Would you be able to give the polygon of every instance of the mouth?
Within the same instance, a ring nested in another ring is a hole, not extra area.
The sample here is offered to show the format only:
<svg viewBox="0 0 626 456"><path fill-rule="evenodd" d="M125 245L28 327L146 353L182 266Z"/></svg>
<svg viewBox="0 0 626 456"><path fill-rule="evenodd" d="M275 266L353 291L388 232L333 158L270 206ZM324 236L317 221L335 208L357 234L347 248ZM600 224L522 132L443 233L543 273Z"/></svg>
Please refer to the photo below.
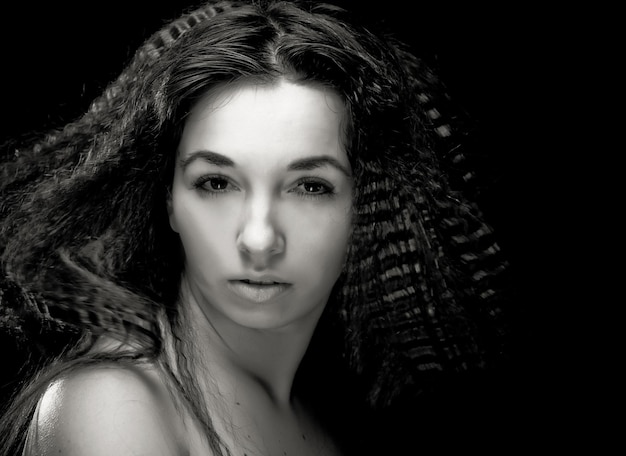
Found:
<svg viewBox="0 0 626 456"><path fill-rule="evenodd" d="M239 281L241 282L253 285L276 285L283 284L285 283L267 280L255 280L244 279Z"/></svg>
<svg viewBox="0 0 626 456"><path fill-rule="evenodd" d="M231 291L240 297L256 303L261 303L269 301L278 297L287 291L291 286L291 284L269 280L259 280L243 279L241 280L233 280L228 282L228 286Z"/></svg>

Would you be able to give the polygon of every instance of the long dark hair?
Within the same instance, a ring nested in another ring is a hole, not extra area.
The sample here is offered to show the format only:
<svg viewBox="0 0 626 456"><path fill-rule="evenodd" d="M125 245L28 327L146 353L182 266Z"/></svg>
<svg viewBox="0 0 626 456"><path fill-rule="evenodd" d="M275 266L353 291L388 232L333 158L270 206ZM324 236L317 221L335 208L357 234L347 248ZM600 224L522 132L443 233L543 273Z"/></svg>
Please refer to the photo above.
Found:
<svg viewBox="0 0 626 456"><path fill-rule="evenodd" d="M7 445L15 445L47 380L70 367L112 358L108 355L86 355L94 337L104 333L130 343L135 349L113 358L157 362L169 373L173 385L204 424L216 455L222 450L207 413L194 398L200 395L188 365L190 350L181 327L184 318L177 304L182 261L178 237L168 227L165 203L172 178L176 148L185 116L196 100L213 86L245 79L267 83L280 78L330 87L342 96L350 114L347 145L355 176L354 233L346 268L330 299L324 321L345 335L342 348L346 362L359 376L371 405L386 405L410 386L419 389L435 371L457 372L485 365L489 353L499 352L499 312L497 278L505 265L491 231L475 205L465 199L454 183L463 182L462 155L455 142L457 126L445 111L445 91L432 71L392 37L373 34L351 21L348 12L330 5L289 1L210 1L187 13L148 38L128 66L80 118L32 145L22 147L3 167L0 191L2 198L0 235L5 290L16 290L9 305L6 292L2 306L51 330L71 335L42 358L58 361L17 399L5 417L5 429L15 430ZM163 334L157 320L160 313L166 314L180 355L176 366L169 366L162 355Z"/></svg>

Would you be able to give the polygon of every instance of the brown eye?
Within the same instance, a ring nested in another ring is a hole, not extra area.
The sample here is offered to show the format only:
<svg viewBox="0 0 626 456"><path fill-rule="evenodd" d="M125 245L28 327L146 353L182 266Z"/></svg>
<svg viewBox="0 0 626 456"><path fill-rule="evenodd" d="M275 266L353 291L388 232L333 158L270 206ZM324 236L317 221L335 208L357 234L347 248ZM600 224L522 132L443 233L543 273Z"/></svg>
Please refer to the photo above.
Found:
<svg viewBox="0 0 626 456"><path fill-rule="evenodd" d="M327 188L324 184L317 182L306 182L301 184L303 189L306 193L315 194L320 194L325 193L329 190Z"/></svg>
<svg viewBox="0 0 626 456"><path fill-rule="evenodd" d="M299 181L292 191L297 195L304 198L313 198L317 199L324 198L329 198L334 196L334 187L327 182L315 179L306 178Z"/></svg>
<svg viewBox="0 0 626 456"><path fill-rule="evenodd" d="M199 178L194 182L194 186L197 190L206 194L215 195L223 193L227 193L238 189L236 185L227 177L219 175L211 175L207 176L203 176Z"/></svg>
<svg viewBox="0 0 626 456"><path fill-rule="evenodd" d="M208 184L211 190L220 191L225 191L228 185L229 184L227 180L222 178L216 177L208 179L208 180L205 184L205 188Z"/></svg>

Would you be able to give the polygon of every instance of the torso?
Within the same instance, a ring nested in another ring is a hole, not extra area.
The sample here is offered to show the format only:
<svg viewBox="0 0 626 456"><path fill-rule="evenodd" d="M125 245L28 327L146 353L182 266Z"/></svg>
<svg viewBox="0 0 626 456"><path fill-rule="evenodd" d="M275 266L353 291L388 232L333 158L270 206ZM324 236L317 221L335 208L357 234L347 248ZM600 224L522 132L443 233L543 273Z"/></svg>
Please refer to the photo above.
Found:
<svg viewBox="0 0 626 456"><path fill-rule="evenodd" d="M71 402L88 408L108 397L128 397L127 404L135 399L128 392L139 397L138 402L147 404L146 413L150 415L145 421L132 410L133 416L124 417L124 406L115 408L115 423L121 423L127 419L133 426L142 426L140 430L128 431L128 435L151 439L150 434L161 441L159 448L168 448L162 453L171 456L205 456L213 454L199 423L185 407L176 406L164 382L155 367L146 367L137 372L126 367L103 367L73 372L66 382L68 388L82 393L72 396ZM328 435L306 409L296 404L283 410L277 410L269 401L257 400L246 403L236 402L230 407L225 400L217 400L215 409L211 409L215 428L234 456L287 456L340 455L338 450ZM56 404L58 393L51 386L40 402L35 420L29 431L29 443L24 455L53 454L44 447L51 438L45 426L49 426L49 419L64 420L64 404ZM114 431L101 430L113 438Z"/></svg>
<svg viewBox="0 0 626 456"><path fill-rule="evenodd" d="M238 400L228 401L226 396L217 399L210 407L214 425L220 436L232 451L233 456L285 456L289 455L302 456L339 456L340 452L330 436L309 410L297 401L281 410L264 398L260 400L246 399L246 394L240 390ZM204 456L209 454L204 434L197 421L186 410L180 419L184 422L185 441L189 442L189 456Z"/></svg>

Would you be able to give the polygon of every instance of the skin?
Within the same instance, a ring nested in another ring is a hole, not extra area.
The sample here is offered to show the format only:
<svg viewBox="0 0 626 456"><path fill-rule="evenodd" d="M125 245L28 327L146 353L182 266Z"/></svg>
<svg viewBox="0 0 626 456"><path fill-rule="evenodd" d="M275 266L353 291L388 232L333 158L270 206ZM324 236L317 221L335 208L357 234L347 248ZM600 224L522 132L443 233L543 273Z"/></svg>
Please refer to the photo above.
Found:
<svg viewBox="0 0 626 456"><path fill-rule="evenodd" d="M183 294L196 314L197 332L210 340L205 346L219 346L225 361L253 373L277 401L289 401L292 378L344 263L351 226L352 184L350 165L343 144L344 106L338 96L329 90L282 81L272 86L242 85L214 91L198 103L187 120L179 147L179 158L174 177L169 206L171 227L180 235L187 260L183 280ZM285 290L273 299L260 303L239 296L231 287L240 280L263 278L285 283Z"/></svg>
<svg viewBox="0 0 626 456"><path fill-rule="evenodd" d="M303 432L316 433L312 419L292 395L293 378L344 263L351 228L352 186L351 170L344 145L345 106L334 92L320 87L280 81L272 85L247 84L223 87L207 95L189 114L181 139L169 206L171 228L179 233L186 257L182 293L191 313L196 338L205 341L200 355L217 385L222 402L208 409L226 408L230 417L255 440L263 439L267 448L281 455L285 446L298 449L299 454L306 454L300 446ZM233 280L267 278L287 284L286 289L273 298L260 303L241 296L231 287Z"/></svg>
<svg viewBox="0 0 626 456"><path fill-rule="evenodd" d="M342 270L351 229L352 187L351 170L343 142L345 108L338 95L328 89L281 80L271 85L241 84L221 87L204 96L188 115L177 153L177 163L168 206L171 228L178 233L187 259L181 285L181 302L190 317L189 334L198 350L197 372L215 428L235 454L259 455L266 454L337 454L337 449L316 420L292 393L293 379L333 287ZM27 454L78 454L87 455L116 454L211 455L195 420L173 404L162 380L153 368L133 371L118 367L80 372L54 383L44 395L30 432ZM260 285L251 292L243 280L261 280L282 283L277 287Z"/></svg>
<svg viewBox="0 0 626 456"><path fill-rule="evenodd" d="M190 283L193 295L210 322L226 320L242 328L273 331L288 330L295 325L315 323L342 268L349 234L352 197L351 179L329 162L318 163L312 170L289 169L299 162L316 156L333 160L349 174L350 166L342 143L341 126L344 106L333 92L281 81L277 86L245 86L213 92L193 109L187 121L179 147L179 159L172 186L170 208L170 224L179 233L186 255L185 279ZM238 296L229 289L228 281L269 277L290 285L284 294L262 305ZM232 165L216 162L229 160Z"/></svg>

